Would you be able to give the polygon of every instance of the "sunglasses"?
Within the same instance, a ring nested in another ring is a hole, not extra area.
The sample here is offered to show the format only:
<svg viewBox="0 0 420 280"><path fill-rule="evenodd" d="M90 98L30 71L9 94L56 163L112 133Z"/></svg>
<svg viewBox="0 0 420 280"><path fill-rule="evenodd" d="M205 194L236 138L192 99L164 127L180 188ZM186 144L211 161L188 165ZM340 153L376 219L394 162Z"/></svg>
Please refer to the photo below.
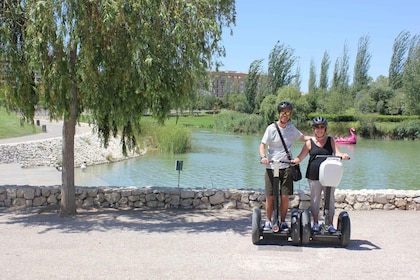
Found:
<svg viewBox="0 0 420 280"><path fill-rule="evenodd" d="M282 111L281 110L280 115L285 115L290 116L291 114L291 112L289 111Z"/></svg>

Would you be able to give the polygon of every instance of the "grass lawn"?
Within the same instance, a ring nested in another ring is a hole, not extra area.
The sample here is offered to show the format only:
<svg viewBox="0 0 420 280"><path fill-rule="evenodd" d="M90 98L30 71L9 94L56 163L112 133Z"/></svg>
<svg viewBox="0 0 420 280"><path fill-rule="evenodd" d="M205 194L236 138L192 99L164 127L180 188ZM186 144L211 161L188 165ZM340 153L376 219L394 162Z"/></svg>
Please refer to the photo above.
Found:
<svg viewBox="0 0 420 280"><path fill-rule="evenodd" d="M165 124L168 125L175 125L175 124L184 126L192 128L214 128L216 119L219 118L217 114L212 115L210 114L200 114L202 115L194 116L180 116L177 121L177 117L172 117L172 116L165 120ZM155 121L152 117L142 117L142 119L148 120Z"/></svg>
<svg viewBox="0 0 420 280"><path fill-rule="evenodd" d="M20 119L16 114L7 112L5 108L0 107L0 139L4 139L29 135L42 132L40 127L33 127L25 123L24 125L21 124Z"/></svg>

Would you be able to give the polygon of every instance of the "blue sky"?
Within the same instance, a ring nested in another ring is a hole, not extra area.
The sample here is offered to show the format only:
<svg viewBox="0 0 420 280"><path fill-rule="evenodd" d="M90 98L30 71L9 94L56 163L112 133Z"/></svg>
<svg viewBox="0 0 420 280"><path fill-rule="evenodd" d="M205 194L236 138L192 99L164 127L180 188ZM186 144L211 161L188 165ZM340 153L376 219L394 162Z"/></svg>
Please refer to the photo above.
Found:
<svg viewBox="0 0 420 280"><path fill-rule="evenodd" d="M248 72L250 64L256 59L263 59L263 71L267 73L267 65L269 54L274 47L277 41L293 49L298 59L301 72L301 90L307 93L310 62L312 58L316 68L317 79L319 78L320 64L325 51L330 54L330 81L336 59L343 56L344 43L347 44L350 61L349 71L351 82L359 39L367 34L370 38L369 52L372 56L370 62L369 75L375 79L380 75L387 76L391 57L393 44L395 39L401 31L408 31L413 35L420 35L420 1L416 0L354 0L350 1L332 0L298 0L294 1L268 0L253 1L247 0L236 0L236 8L237 16L232 37L228 32L224 32L222 42L226 50L226 57L220 59L224 65L218 69L242 72Z"/></svg>

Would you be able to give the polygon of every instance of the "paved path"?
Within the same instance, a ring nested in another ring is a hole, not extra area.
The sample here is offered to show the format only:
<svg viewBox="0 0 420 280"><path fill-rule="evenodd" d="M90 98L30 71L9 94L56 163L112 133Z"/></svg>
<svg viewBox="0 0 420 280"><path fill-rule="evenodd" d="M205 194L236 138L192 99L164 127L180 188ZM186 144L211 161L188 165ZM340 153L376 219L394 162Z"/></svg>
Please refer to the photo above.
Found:
<svg viewBox="0 0 420 280"><path fill-rule="evenodd" d="M62 133L63 121L50 121L47 119L39 119L41 127L42 125L46 125L46 132L43 132L20 137L3 139L0 139L0 144L12 144L32 141L36 141L43 140L51 138L62 137ZM79 134L87 132L92 131L92 127L84 123L80 123L82 124L76 126L76 134Z"/></svg>
<svg viewBox="0 0 420 280"><path fill-rule="evenodd" d="M420 230L420 212L392 210L356 211L350 212L352 235L348 248L341 248L329 243L312 243L304 247L291 246L291 242L275 240L256 246L251 243L251 212L244 210L193 211L189 210L139 210L117 211L112 209L80 212L75 218L59 218L54 210L40 213L35 209L0 209L0 235L3 243L0 251L1 279L182 279L356 279L414 279L419 279L420 241L418 234Z"/></svg>
<svg viewBox="0 0 420 280"><path fill-rule="evenodd" d="M21 168L19 163L14 163L12 164L0 164L0 185L31 185L35 186L46 185L61 185L61 172L59 172L53 167L41 167ZM14 144L44 140L52 138L62 137L62 133L63 121L50 121L47 119L39 118L40 125L46 125L46 132L39 133L21 137L4 139L0 139L0 145L9 144ZM81 124L76 126L76 134L91 132L93 128L82 122Z"/></svg>

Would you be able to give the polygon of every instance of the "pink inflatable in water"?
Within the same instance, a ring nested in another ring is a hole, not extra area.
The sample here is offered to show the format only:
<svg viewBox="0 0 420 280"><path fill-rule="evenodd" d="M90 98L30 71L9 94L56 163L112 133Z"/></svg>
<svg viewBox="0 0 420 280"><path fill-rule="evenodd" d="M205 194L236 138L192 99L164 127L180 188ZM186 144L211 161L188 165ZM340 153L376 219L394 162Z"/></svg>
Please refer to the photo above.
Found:
<svg viewBox="0 0 420 280"><path fill-rule="evenodd" d="M335 139L336 143L339 144L356 144L357 140L356 141L356 136L354 132L355 132L355 128L352 127L350 130L350 132L351 136L349 137L343 138L339 138Z"/></svg>

